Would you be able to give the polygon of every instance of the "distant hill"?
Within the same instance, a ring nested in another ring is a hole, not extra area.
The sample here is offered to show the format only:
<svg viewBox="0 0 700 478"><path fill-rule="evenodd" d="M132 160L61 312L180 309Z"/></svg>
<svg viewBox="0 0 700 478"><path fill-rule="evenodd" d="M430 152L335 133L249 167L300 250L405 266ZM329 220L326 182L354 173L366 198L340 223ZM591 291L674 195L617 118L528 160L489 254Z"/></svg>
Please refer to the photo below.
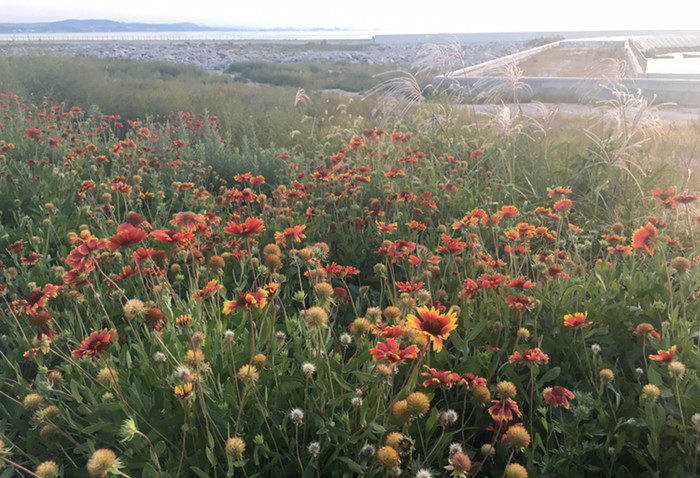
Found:
<svg viewBox="0 0 700 478"><path fill-rule="evenodd" d="M121 22L99 19L97 20L67 20L52 22L14 23L0 23L0 34L53 33L131 32L171 32L194 31L213 31L217 29L186 22L163 24L128 22Z"/></svg>

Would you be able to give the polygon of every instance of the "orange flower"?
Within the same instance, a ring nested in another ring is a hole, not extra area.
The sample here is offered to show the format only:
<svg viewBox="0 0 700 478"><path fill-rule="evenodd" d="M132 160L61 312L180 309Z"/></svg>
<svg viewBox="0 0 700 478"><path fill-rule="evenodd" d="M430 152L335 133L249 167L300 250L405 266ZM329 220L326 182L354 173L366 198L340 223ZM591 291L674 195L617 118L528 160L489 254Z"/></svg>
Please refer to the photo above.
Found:
<svg viewBox="0 0 700 478"><path fill-rule="evenodd" d="M635 231L632 237L632 246L635 248L641 248L650 255L653 255L655 249L650 244L651 239L656 236L658 232L655 226L649 222L645 227L641 227Z"/></svg>
<svg viewBox="0 0 700 478"><path fill-rule="evenodd" d="M444 340L448 338L451 331L457 328L457 315L452 311L443 314L437 309L433 307L429 308L424 306L417 308L418 317L412 314L407 315L407 324L415 329L433 342L433 350L437 352L441 351Z"/></svg>
<svg viewBox="0 0 700 478"><path fill-rule="evenodd" d="M33 290L26 299L16 300L11 303L11 307L14 313L25 314L30 315L36 312L40 308L45 307L49 298L54 298L58 295L59 289L58 287L51 284L47 284L43 289L38 287Z"/></svg>
<svg viewBox="0 0 700 478"><path fill-rule="evenodd" d="M376 224L380 232L392 232L396 230L398 225L397 223L386 224L386 223L378 221L376 221Z"/></svg>
<svg viewBox="0 0 700 478"><path fill-rule="evenodd" d="M228 222L224 231L229 234L244 237L250 237L262 233L265 229L264 222L260 219L253 217L249 217L242 223Z"/></svg>
<svg viewBox="0 0 700 478"><path fill-rule="evenodd" d="M393 366L404 360L409 359L415 359L417 356L418 349L414 344L407 347L400 346L394 339L387 339L385 343L378 343L376 347L370 350L371 353L374 360L377 361L384 359L388 360Z"/></svg>
<svg viewBox="0 0 700 478"><path fill-rule="evenodd" d="M101 331L96 331L90 334L90 336L83 341L80 347L72 352L72 357L81 357L86 354L89 355L95 355L105 349L109 344L111 340L116 334L116 329L107 330L106 328Z"/></svg>
<svg viewBox="0 0 700 478"><path fill-rule="evenodd" d="M174 387L174 392L177 397L183 399L187 397L191 392L193 388L193 384L188 382L183 385L178 385Z"/></svg>
<svg viewBox="0 0 700 478"><path fill-rule="evenodd" d="M191 211L184 211L176 214L174 219L170 221L170 224L174 226L180 226L180 233L191 233L196 231L199 229L206 229L206 221L204 215L195 213Z"/></svg>
<svg viewBox="0 0 700 478"><path fill-rule="evenodd" d="M550 404L556 407L561 406L567 409L569 408L569 404L568 400L574 398L574 394L566 388L559 386L555 386L553 387L549 387L544 390L543 396L547 404Z"/></svg>
<svg viewBox="0 0 700 478"><path fill-rule="evenodd" d="M548 198L552 198L556 195L566 195L570 193L571 193L571 189L567 187L564 187L558 186L554 188L553 189L548 187L547 186Z"/></svg>
<svg viewBox="0 0 700 478"><path fill-rule="evenodd" d="M298 242L307 237L303 233L307 226L305 225L296 225L285 229L284 231L275 233L275 240L277 244L284 244L290 237L294 239L294 242Z"/></svg>
<svg viewBox="0 0 700 478"><path fill-rule="evenodd" d="M223 285L218 283L218 279L213 279L207 283L204 287L191 297L191 300L194 300L212 295L215 292L223 287Z"/></svg>
<svg viewBox="0 0 700 478"><path fill-rule="evenodd" d="M649 323L644 322L637 325L636 328L632 329L634 335L641 336L646 335L650 335L656 339L660 339L660 333L656 332L654 326Z"/></svg>
<svg viewBox="0 0 700 478"><path fill-rule="evenodd" d="M268 292L264 289L260 289L255 292L244 292L234 301L224 301L223 308L223 313L227 315L235 308L244 308L248 309L252 306L261 309L265 307L267 303Z"/></svg>
<svg viewBox="0 0 700 478"><path fill-rule="evenodd" d="M558 212L563 209L567 209L571 207L572 203L572 201L566 198L560 200L555 203L554 202L553 208Z"/></svg>
<svg viewBox="0 0 700 478"><path fill-rule="evenodd" d="M107 247L112 251L126 247L146 239L147 235L143 230L136 228L129 223L123 223L118 227L117 234L107 239Z"/></svg>
<svg viewBox="0 0 700 478"><path fill-rule="evenodd" d="M499 212L497 213L499 217L503 219L511 217L515 217L519 215L520 214L518 209L514 206L510 205L506 206L503 206Z"/></svg>
<svg viewBox="0 0 700 478"><path fill-rule="evenodd" d="M582 313L578 312L573 314L566 314L564 317L564 325L570 327L575 327L580 326L586 324L590 324L590 322L586 322L587 316L587 312Z"/></svg>
<svg viewBox="0 0 700 478"><path fill-rule="evenodd" d="M662 362L669 363L673 361L677 347L678 346L674 345L667 351L663 350L658 350L656 355L652 354L648 357L652 360Z"/></svg>

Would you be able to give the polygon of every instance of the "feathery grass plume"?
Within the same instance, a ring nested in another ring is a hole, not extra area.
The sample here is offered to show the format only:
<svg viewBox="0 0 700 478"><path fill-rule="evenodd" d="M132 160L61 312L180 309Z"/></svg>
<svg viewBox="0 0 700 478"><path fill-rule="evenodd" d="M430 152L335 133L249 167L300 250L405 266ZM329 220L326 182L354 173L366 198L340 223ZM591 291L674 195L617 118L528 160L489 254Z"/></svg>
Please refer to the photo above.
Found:
<svg viewBox="0 0 700 478"><path fill-rule="evenodd" d="M298 88L298 89L295 95L294 105L295 107L299 105L306 105L311 103L312 101L311 99L305 91L304 88Z"/></svg>
<svg viewBox="0 0 700 478"><path fill-rule="evenodd" d="M647 174L644 167L640 164L636 154L648 143L660 139L664 129L663 123L659 115L660 108L671 105L669 103L653 104L655 97L651 100L647 99L641 90L631 93L623 86L606 88L612 99L598 101L597 109L602 117L594 126L602 126L606 132L600 136L591 129L586 129L585 134L593 143L589 149L596 161L607 166L621 169L629 174L642 193L642 189L637 176L643 177Z"/></svg>
<svg viewBox="0 0 700 478"><path fill-rule="evenodd" d="M431 83L422 87L417 77L413 74L407 71L401 70L397 70L376 75L375 77L394 75L380 83L366 92L364 96L365 99L374 96L377 98L377 109L382 110L388 115L393 116L404 117L410 109L414 106L424 103L426 90L432 87Z"/></svg>
<svg viewBox="0 0 700 478"><path fill-rule="evenodd" d="M475 91L479 91L476 98L479 101L487 103L511 102L515 104L520 104L521 99L528 99L532 93L532 87L523 81L524 70L518 66L517 62L513 61L508 61L491 68L486 71L488 75L476 82L474 86Z"/></svg>

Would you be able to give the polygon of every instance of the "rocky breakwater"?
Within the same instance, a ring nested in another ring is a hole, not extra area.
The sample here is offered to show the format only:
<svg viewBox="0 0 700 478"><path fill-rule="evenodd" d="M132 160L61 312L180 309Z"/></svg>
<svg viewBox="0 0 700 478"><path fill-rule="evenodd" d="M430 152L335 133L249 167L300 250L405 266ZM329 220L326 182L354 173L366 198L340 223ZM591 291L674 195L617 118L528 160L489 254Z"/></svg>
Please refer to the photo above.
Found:
<svg viewBox="0 0 700 478"><path fill-rule="evenodd" d="M409 66L428 51L425 44L388 44L347 42L307 42L191 41L76 41L57 43L28 43L12 42L0 43L0 56L43 55L55 55L75 57L92 57L106 59L125 59L141 61L165 60L177 63L194 65L211 71L223 71L233 62L260 61L290 64L312 62L326 63L389 64L400 66ZM464 64L471 65L526 49L522 42L505 41L470 43L462 45Z"/></svg>

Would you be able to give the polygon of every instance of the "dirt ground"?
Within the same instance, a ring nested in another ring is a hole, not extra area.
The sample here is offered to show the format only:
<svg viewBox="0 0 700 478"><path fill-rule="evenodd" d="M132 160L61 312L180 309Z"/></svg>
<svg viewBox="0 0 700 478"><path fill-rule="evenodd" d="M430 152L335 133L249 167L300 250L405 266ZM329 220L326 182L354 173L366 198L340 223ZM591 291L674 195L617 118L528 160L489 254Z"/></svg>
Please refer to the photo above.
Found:
<svg viewBox="0 0 700 478"><path fill-rule="evenodd" d="M550 103L524 103L520 105L524 114L531 116L537 116L541 114L544 105L549 111L558 108L559 115L568 116L578 116L595 115L599 113L594 106L588 105L565 103L556 104ZM688 107L671 106L658 109L658 114L661 119L668 123L687 123L696 121L700 121L700 108L696 107ZM487 113L500 106L491 104L471 105L477 113ZM512 104L507 105L512 109L517 109L517 105Z"/></svg>
<svg viewBox="0 0 700 478"><path fill-rule="evenodd" d="M537 54L518 63L519 67L524 71L523 75L527 77L588 77L605 75L606 71L601 70L611 69L611 62L607 59L624 60L625 56L623 48L619 47L561 47L550 49Z"/></svg>

